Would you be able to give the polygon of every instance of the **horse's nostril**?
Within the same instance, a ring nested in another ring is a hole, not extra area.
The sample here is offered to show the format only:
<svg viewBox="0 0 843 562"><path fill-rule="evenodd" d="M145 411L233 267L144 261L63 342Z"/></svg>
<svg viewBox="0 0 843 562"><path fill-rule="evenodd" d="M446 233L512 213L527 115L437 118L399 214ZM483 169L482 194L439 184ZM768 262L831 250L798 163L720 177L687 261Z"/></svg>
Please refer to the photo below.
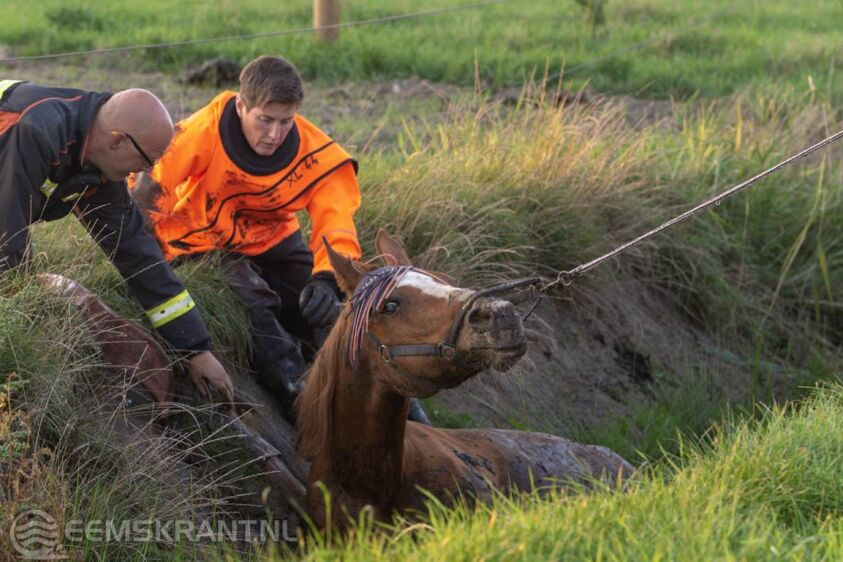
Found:
<svg viewBox="0 0 843 562"><path fill-rule="evenodd" d="M492 320L492 311L490 306L485 302L481 302L474 306L467 315L467 321L468 325L474 328L481 328L488 327Z"/></svg>

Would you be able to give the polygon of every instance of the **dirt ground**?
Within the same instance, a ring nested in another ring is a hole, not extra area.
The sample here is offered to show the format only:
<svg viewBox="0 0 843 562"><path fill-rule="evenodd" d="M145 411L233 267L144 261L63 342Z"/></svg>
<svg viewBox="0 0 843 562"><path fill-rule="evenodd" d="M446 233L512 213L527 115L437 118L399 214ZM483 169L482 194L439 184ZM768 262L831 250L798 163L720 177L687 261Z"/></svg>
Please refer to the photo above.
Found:
<svg viewBox="0 0 843 562"><path fill-rule="evenodd" d="M312 84L305 84L305 101L299 111L350 150L358 153L391 146L407 123L420 122L434 123L443 117L449 105L475 96L474 88L435 83L416 78L372 82L347 83L328 87ZM222 90L238 88L236 82L227 81L217 85L206 83L188 83L189 69L179 75L130 71L131 65L115 57L109 64L71 65L37 61L6 66L0 65L0 76L34 82L93 90L114 91L134 87L150 89L160 97L176 120L186 117L207 103ZM606 97L587 91L565 93L565 100L575 104L576 100L621 105L631 124L655 122L671 113L671 102L639 99L625 96ZM502 90L487 92L491 100L506 105L514 105L521 93L520 88L507 88Z"/></svg>
<svg viewBox="0 0 843 562"><path fill-rule="evenodd" d="M531 344L527 357L507 374L484 373L457 389L446 391L426 403L437 418L463 425L513 427L570 435L582 429L591 429L612 418L627 416L652 397L652 387L662 373L686 372L689 365L704 364L707 370L719 370L739 381L748 378L741 369L718 360L716 354L704 351L718 348L701 334L662 296L632 279L574 292L544 302L527 325ZM352 83L329 87L306 85L306 101L301 112L352 151L359 153L391 145L406 121L440 119L451 102L473 94L473 89L410 79L378 82ZM160 96L176 119L186 116L212 99L224 87L191 84L160 73L142 73L92 66L33 63L0 69L1 77L23 79L41 83L111 91L132 87L148 88ZM602 102L622 104L631 124L656 121L671 112L670 103L629 98L604 98ZM492 94L500 103L513 103L519 92L510 90ZM738 392L743 383L737 383L732 390ZM587 97L594 102L594 92L587 92Z"/></svg>
<svg viewBox="0 0 843 562"><path fill-rule="evenodd" d="M610 420L629 417L652 398L657 384L677 385L680 381L668 377L695 375L694 365L704 365L709 377L714 370L730 377L736 384L723 392L740 394L747 373L718 359L712 352L717 346L695 328L666 300L659 297L641 283L632 280L590 289L593 295L580 294L549 300L542 304L527 324L530 344L527 357L508 373L486 372L458 388L440 393L435 400L453 411L462 412L479 426L513 427L570 436L584 430L591 430Z"/></svg>

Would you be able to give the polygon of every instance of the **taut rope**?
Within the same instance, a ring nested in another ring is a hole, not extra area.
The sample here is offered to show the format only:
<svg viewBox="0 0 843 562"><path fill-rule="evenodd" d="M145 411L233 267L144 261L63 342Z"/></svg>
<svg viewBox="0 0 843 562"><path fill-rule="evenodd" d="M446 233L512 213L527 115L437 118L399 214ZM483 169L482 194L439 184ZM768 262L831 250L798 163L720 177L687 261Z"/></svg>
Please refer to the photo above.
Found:
<svg viewBox="0 0 843 562"><path fill-rule="evenodd" d="M828 137L747 180L679 215L638 237L617 247L609 252L586 263L582 264L571 270L559 272L555 280L543 286L540 290L545 292L559 284L566 286L570 285L573 281L610 258L630 248L672 226L688 219L732 196L770 175L843 137L843 129L835 134Z"/></svg>

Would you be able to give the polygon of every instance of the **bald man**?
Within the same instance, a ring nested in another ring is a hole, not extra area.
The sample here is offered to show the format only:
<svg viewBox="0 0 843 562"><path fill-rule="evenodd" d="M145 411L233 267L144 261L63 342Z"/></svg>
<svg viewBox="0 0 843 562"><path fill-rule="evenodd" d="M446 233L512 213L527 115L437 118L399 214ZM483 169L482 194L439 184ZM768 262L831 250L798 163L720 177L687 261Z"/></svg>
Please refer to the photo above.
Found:
<svg viewBox="0 0 843 562"><path fill-rule="evenodd" d="M55 220L73 212L117 268L146 312L153 326L168 343L187 360L187 368L195 385L205 397L208 383L231 401L234 388L226 371L212 353L209 333L190 296L163 257L157 241L145 231L143 217L128 195L125 179L130 173L150 169L165 151L173 136L173 125L167 110L154 95L145 90L133 89L112 94L42 86L15 80L0 80L0 273L27 262L29 254L28 226L34 222Z"/></svg>

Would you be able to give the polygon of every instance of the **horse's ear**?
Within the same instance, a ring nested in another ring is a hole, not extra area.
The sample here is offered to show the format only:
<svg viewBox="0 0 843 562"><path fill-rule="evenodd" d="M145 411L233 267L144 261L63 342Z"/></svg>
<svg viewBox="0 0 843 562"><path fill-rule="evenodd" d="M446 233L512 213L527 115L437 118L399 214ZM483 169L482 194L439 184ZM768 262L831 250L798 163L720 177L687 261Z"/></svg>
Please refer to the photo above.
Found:
<svg viewBox="0 0 843 562"><path fill-rule="evenodd" d="M355 265L354 261L335 251L323 236L323 242L327 251L329 260L336 276L336 280L338 285L343 292L350 296L364 274Z"/></svg>
<svg viewBox="0 0 843 562"><path fill-rule="evenodd" d="M377 251L388 265L411 265L411 261L400 243L391 237L381 228L377 234L375 243Z"/></svg>

